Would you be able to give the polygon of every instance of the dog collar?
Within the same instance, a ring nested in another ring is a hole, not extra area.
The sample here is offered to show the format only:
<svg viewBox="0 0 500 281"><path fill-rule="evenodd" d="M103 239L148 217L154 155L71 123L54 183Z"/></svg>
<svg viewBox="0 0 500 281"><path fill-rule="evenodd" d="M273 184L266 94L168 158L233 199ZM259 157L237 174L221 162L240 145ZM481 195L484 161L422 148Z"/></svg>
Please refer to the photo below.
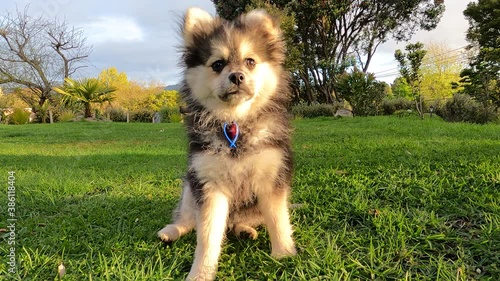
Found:
<svg viewBox="0 0 500 281"><path fill-rule="evenodd" d="M232 148L236 148L236 142L238 138L239 134L239 128L236 122L234 121L229 124L228 123L224 123L223 128L224 135L226 138L229 144L229 147Z"/></svg>

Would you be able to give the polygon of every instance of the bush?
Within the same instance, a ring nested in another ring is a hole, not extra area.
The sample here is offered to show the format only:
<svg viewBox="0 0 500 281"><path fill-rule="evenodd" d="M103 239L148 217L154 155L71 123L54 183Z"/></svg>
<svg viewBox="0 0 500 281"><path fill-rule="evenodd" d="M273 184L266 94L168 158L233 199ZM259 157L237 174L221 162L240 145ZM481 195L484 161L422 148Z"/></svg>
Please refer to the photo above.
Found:
<svg viewBox="0 0 500 281"><path fill-rule="evenodd" d="M182 116L178 107L162 107L159 112L161 116L161 121L167 123L177 123L182 121Z"/></svg>
<svg viewBox="0 0 500 281"><path fill-rule="evenodd" d="M399 111L403 111L410 110L414 109L414 101L412 101L402 97L397 97L399 98L389 99L387 98L383 100L382 104L383 114L386 115L392 115Z"/></svg>
<svg viewBox="0 0 500 281"><path fill-rule="evenodd" d="M154 115L156 113L152 110L146 109L139 109L130 113L130 121L134 122L138 122L151 123Z"/></svg>
<svg viewBox="0 0 500 281"><path fill-rule="evenodd" d="M348 102L352 107L352 112L354 116L365 116L378 115L380 112L383 99L386 95L386 84L375 80L375 76L371 73L364 73L361 71L356 69L351 73L344 73L337 76L336 90L338 94Z"/></svg>
<svg viewBox="0 0 500 281"><path fill-rule="evenodd" d="M60 122L69 122L74 121L74 120L76 116L75 112L74 112L71 110L64 110L60 112L59 113L59 118L58 118Z"/></svg>
<svg viewBox="0 0 500 281"><path fill-rule="evenodd" d="M34 120L32 120L32 122L37 123L49 123L50 121L50 114L48 109L46 112L39 112L41 111L36 112ZM55 107L57 108L53 108L50 110L52 113L52 118L53 122L57 122L60 121L60 114L65 111L67 110L59 108Z"/></svg>
<svg viewBox="0 0 500 281"><path fill-rule="evenodd" d="M109 119L114 122L126 122L127 120L127 112L125 109L121 108L110 108L108 109L107 110L106 115L109 116Z"/></svg>
<svg viewBox="0 0 500 281"><path fill-rule="evenodd" d="M51 109L51 105L49 100L45 100L45 102L41 106L37 104L34 107L36 112L35 115L35 119L34 121L38 123L45 123L50 122L49 115L49 110Z"/></svg>
<svg viewBox="0 0 500 281"><path fill-rule="evenodd" d="M338 104L314 104L310 105L304 104L299 104L292 107L292 113L294 117L299 118L311 118L323 116L335 116L336 111L340 108Z"/></svg>
<svg viewBox="0 0 500 281"><path fill-rule="evenodd" d="M406 110L397 110L392 114L401 118L404 117L413 117L411 116L419 117L419 115L417 111L416 110L408 109Z"/></svg>
<svg viewBox="0 0 500 281"><path fill-rule="evenodd" d="M30 112L28 112L25 110L21 108L18 108L14 109L13 113L8 116L8 123L16 125L25 124L29 122Z"/></svg>
<svg viewBox="0 0 500 281"><path fill-rule="evenodd" d="M445 120L449 122L469 122L474 123L483 124L494 121L498 119L498 114L495 110L492 105L485 105L477 101L470 96L465 94L455 94L452 99L447 102L442 108L437 108L436 114L440 116Z"/></svg>

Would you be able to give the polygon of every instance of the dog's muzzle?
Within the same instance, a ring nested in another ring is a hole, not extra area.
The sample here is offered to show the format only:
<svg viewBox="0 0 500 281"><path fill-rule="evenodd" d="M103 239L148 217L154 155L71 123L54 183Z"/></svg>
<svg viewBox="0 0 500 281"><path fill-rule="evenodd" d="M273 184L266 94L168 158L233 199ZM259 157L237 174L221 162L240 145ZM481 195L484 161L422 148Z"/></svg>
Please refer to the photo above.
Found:
<svg viewBox="0 0 500 281"><path fill-rule="evenodd" d="M227 77L231 83L230 87L223 93L219 97L222 101L226 102L235 103L239 103L251 99L252 95L250 90L246 82L245 75L240 72L233 72Z"/></svg>

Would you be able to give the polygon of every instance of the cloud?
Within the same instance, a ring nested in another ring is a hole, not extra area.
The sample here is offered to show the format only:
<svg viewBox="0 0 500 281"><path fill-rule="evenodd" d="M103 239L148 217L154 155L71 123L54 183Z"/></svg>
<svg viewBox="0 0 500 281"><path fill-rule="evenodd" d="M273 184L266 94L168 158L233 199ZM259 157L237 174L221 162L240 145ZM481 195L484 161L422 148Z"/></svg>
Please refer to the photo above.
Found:
<svg viewBox="0 0 500 281"><path fill-rule="evenodd" d="M0 0L0 12L15 12L16 5L22 9L30 3L30 14L34 16L43 16L50 19L56 18L66 20L70 26L83 29L88 45L92 45L93 51L89 58L88 67L81 69L74 76L79 77L95 77L103 70L113 66L126 73L130 79L142 81L159 80L166 84L174 84L180 81L182 69L178 65L180 55L177 48L180 44L179 27L183 14L188 7L197 6L206 10L211 14L215 14L215 9L211 0L184 0L180 1L168 0L149 0L145 1L129 0L88 0L84 1L66 0Z"/></svg>
<svg viewBox="0 0 500 281"><path fill-rule="evenodd" d="M36 15L42 14L49 18L57 17L68 20L69 24L83 29L87 38L89 45L93 45L93 52L90 57L90 65L78 75L85 76L96 76L102 70L115 65L119 70L127 72L129 78L137 80L161 80L167 84L178 82L182 69L178 66L179 54L176 48L180 43L178 31L182 16L188 7L197 6L206 10L212 14L216 14L212 0L149 0L145 1L129 0L88 0L84 1L66 0L0 0L0 11L15 11L16 5L22 9L26 4L31 3L30 12ZM407 43L420 41L425 44L431 41L444 42L452 48L457 48L466 44L465 35L468 25L463 15L463 10L471 0L445 1L446 10L441 22L436 29L430 32L420 31L408 42L401 42L397 43L391 40L380 46L370 65L369 70L385 81L392 82L398 71L394 55L395 49L404 49Z"/></svg>
<svg viewBox="0 0 500 281"><path fill-rule="evenodd" d="M144 33L140 26L131 18L107 16L101 16L94 21L89 23L83 24L82 28L85 32L88 41L92 44L102 44L110 42L125 42L144 41Z"/></svg>

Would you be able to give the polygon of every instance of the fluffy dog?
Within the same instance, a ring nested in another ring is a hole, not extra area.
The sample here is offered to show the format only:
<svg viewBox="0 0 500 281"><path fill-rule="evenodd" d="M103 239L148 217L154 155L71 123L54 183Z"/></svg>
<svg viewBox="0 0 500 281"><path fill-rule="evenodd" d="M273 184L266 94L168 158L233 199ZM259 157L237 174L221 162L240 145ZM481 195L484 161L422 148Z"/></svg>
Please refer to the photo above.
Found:
<svg viewBox="0 0 500 281"><path fill-rule="evenodd" d="M270 236L273 257L279 258L296 254L289 217L288 202L292 172L292 154L290 144L290 126L287 108L289 100L289 75L283 68L285 46L278 22L262 10L251 11L230 22L210 15L197 7L187 10L182 28L183 43L182 52L182 62L185 69L181 94L189 112L185 119L189 143L188 169L180 202L174 213L174 222L166 226L157 233L162 241L173 241L195 228L197 232L197 242L194 261L187 280L213 280L216 274L219 255L226 230L232 230L238 235L245 233L252 239L257 238L256 226L264 224Z"/></svg>

